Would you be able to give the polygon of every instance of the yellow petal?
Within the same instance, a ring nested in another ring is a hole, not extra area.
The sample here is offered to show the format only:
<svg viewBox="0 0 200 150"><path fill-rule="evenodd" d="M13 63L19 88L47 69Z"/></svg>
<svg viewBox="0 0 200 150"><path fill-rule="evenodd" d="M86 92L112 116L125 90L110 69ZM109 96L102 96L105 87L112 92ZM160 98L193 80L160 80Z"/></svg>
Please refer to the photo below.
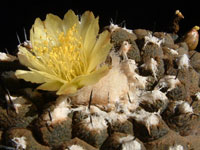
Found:
<svg viewBox="0 0 200 150"><path fill-rule="evenodd" d="M79 19L77 15L75 15L75 13L71 10L69 10L65 15L63 21L63 29L65 33L69 30L68 29L72 28L73 25L76 24L76 27L79 32Z"/></svg>
<svg viewBox="0 0 200 150"><path fill-rule="evenodd" d="M51 91L56 91L60 89L60 88L63 84L63 83L56 81L50 81L52 82L47 82L43 84L38 87L37 88L37 89Z"/></svg>
<svg viewBox="0 0 200 150"><path fill-rule="evenodd" d="M46 70L45 67L38 59L34 58L36 56L32 56L34 55L28 50L24 47L21 46L17 49L19 49L18 55L17 53L20 63L26 66L31 68L36 69L43 71Z"/></svg>
<svg viewBox="0 0 200 150"><path fill-rule="evenodd" d="M30 68L29 68L31 71L40 75L43 76L44 80L45 78L45 82L55 81L55 80L60 82L65 83L66 81L58 77L53 75L46 72L40 71Z"/></svg>
<svg viewBox="0 0 200 150"><path fill-rule="evenodd" d="M63 85L56 93L58 95L65 95L72 94L76 92L78 88L76 85L69 83L67 83Z"/></svg>
<svg viewBox="0 0 200 150"><path fill-rule="evenodd" d="M34 24L31 29L30 32L30 40L32 44L33 48L35 45L36 44L43 44L43 42L47 40L47 35L45 31L44 23L42 22L40 18L37 18L34 23Z"/></svg>
<svg viewBox="0 0 200 150"><path fill-rule="evenodd" d="M84 86L92 85L93 84L97 82L104 76L108 73L109 70L107 66L104 66L99 69L100 70L95 71L92 73L88 75L85 75L79 76L73 80L69 83L64 84L58 91L56 94L60 95L65 94L72 94L76 92L76 91Z"/></svg>
<svg viewBox="0 0 200 150"><path fill-rule="evenodd" d="M39 71L29 68L32 71L18 70L15 72L16 77L20 79L25 79L23 80L28 81L34 83L46 83L44 82L48 83L58 82L61 84L66 83L67 82L63 80L47 73L45 72Z"/></svg>
<svg viewBox="0 0 200 150"><path fill-rule="evenodd" d="M44 83L46 81L44 77L44 76L41 75L37 73L32 71L18 70L15 72L16 77L20 79L25 79L23 80L28 81L34 83Z"/></svg>
<svg viewBox="0 0 200 150"><path fill-rule="evenodd" d="M34 48L35 44L37 46L41 44L44 44L44 41L51 41L52 46L57 44L57 38L59 33L62 32L63 32L63 28L62 21L59 17L52 14L48 14L45 21L41 21L41 19L37 18L35 21L34 25L33 25L31 30L30 33L30 39L33 46ZM53 37L53 41L52 39Z"/></svg>
<svg viewBox="0 0 200 150"><path fill-rule="evenodd" d="M29 58L30 57L26 55L30 55L27 53L29 53L26 49L26 48L20 46L18 49L19 49L19 51L17 55L18 55L19 60L21 64L27 67L30 67L35 68L31 62Z"/></svg>
<svg viewBox="0 0 200 150"><path fill-rule="evenodd" d="M81 76L77 77L78 78L74 80L77 82L79 82L78 86L79 84L79 88L80 87L86 86L94 84L100 80L101 78L107 74L109 70L108 66L105 65L103 66L99 69L98 70L93 72L90 74L86 76Z"/></svg>
<svg viewBox="0 0 200 150"><path fill-rule="evenodd" d="M98 22L99 18L95 18L92 12L87 11L82 15L81 20L81 28L80 33L83 40L83 45L86 57L87 55L88 57L91 53L91 51L95 44L97 35L98 35L99 30L99 26Z"/></svg>
<svg viewBox="0 0 200 150"><path fill-rule="evenodd" d="M99 37L91 54L89 60L89 66L87 71L88 73L95 69L98 65L105 61L111 48L112 48L112 44L110 42L110 33L107 31L103 31L105 32L101 33Z"/></svg>
<svg viewBox="0 0 200 150"><path fill-rule="evenodd" d="M56 41L54 41L56 45L56 43L57 39L58 41L58 36L60 32L63 32L63 28L62 21L58 16L52 14L48 14L46 17L46 20L44 21L44 25L48 35L51 39L51 37Z"/></svg>

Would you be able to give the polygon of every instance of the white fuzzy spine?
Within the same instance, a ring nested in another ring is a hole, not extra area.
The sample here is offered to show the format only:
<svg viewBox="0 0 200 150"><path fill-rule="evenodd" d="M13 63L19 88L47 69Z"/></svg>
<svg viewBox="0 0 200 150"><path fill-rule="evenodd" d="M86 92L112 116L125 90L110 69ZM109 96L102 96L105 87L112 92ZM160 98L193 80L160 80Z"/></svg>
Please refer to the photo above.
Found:
<svg viewBox="0 0 200 150"><path fill-rule="evenodd" d="M153 58L150 59L150 60L145 63L146 64L144 64L140 66L145 68L145 70L151 70L152 73L155 79L157 80L156 74L158 70L157 66L158 68L158 64L157 61Z"/></svg>
<svg viewBox="0 0 200 150"><path fill-rule="evenodd" d="M178 67L180 69L188 69L189 67L189 61L190 61L188 57L188 55L184 54L179 58Z"/></svg>
<svg viewBox="0 0 200 150"><path fill-rule="evenodd" d="M200 101L200 92L197 92L195 95L198 101L199 99Z"/></svg>
<svg viewBox="0 0 200 150"><path fill-rule="evenodd" d="M20 97L11 96L10 94L10 96L6 95L5 96L6 100L9 102L11 100L15 109L16 113L19 113L19 108L23 106L22 105L26 103L26 99L24 99L24 98L20 96Z"/></svg>
<svg viewBox="0 0 200 150"><path fill-rule="evenodd" d="M152 72L155 79L157 80L156 73L158 70L157 66L158 68L158 64L156 60L153 59L155 58L151 58L150 64L150 68Z"/></svg>
<svg viewBox="0 0 200 150"><path fill-rule="evenodd" d="M176 145L175 146L171 146L170 145L169 150L184 150L184 147L181 145Z"/></svg>
<svg viewBox="0 0 200 150"><path fill-rule="evenodd" d="M111 32L113 32L118 29L120 28L120 27L112 22L111 21L109 28ZM133 33L133 31L129 29L128 29L125 27L121 28L131 34Z"/></svg>
<svg viewBox="0 0 200 150"><path fill-rule="evenodd" d="M165 93L164 93L157 89L154 89L154 90L150 92L146 92L145 94L141 96L142 101L145 101L151 104L155 104L157 100L161 100L164 104L167 104L168 103L168 99Z"/></svg>
<svg viewBox="0 0 200 150"><path fill-rule="evenodd" d="M154 88L159 90L163 88L168 88L167 92L171 91L172 90L179 84L180 84L180 83L179 79L172 75L167 75L161 79L160 80L156 87Z"/></svg>
<svg viewBox="0 0 200 150"><path fill-rule="evenodd" d="M78 145L72 145L68 147L69 148L64 150L86 150L84 148Z"/></svg>
<svg viewBox="0 0 200 150"><path fill-rule="evenodd" d="M14 56L4 53L0 52L0 61L13 61L18 59Z"/></svg>
<svg viewBox="0 0 200 150"><path fill-rule="evenodd" d="M193 113L193 109L191 105L190 107L190 105L188 102L182 101L176 101L176 105L175 105L174 109L178 107L181 114L182 113L184 114L189 113Z"/></svg>
<svg viewBox="0 0 200 150"><path fill-rule="evenodd" d="M48 125L49 124L53 124L58 122L61 121L61 122L67 119L69 113L71 113L70 104L69 105L68 100L67 98L69 97L63 96L59 96L61 97L57 97L59 98L57 99L55 108L50 112L51 118L50 117L48 113L44 116L44 120L47 120Z"/></svg>
<svg viewBox="0 0 200 150"><path fill-rule="evenodd" d="M151 113L146 111L142 109L141 110L130 115L137 121L140 122L146 126L149 133L150 135L151 131L150 133L150 127L153 126L157 126L159 123L159 114L157 113Z"/></svg>
<svg viewBox="0 0 200 150"><path fill-rule="evenodd" d="M160 46L164 41L164 39L160 39L154 36L150 33L148 35L144 37L145 39L145 43L143 47L144 49L148 43L152 43L158 45L160 48Z"/></svg>
<svg viewBox="0 0 200 150"><path fill-rule="evenodd" d="M116 31L115 30L120 28L118 25L114 24L113 25L112 21L109 27L109 28L111 31L112 32Z"/></svg>
<svg viewBox="0 0 200 150"><path fill-rule="evenodd" d="M128 61L128 57L127 54L130 48L131 48L131 43L130 45L128 41L124 41L121 46L119 52L120 50L120 53L126 61L127 59Z"/></svg>
<svg viewBox="0 0 200 150"><path fill-rule="evenodd" d="M22 136L23 137L13 137L15 138L11 139L12 143L13 141L16 146L16 148L17 150L24 149L25 150L27 146L26 143L26 137Z"/></svg>
<svg viewBox="0 0 200 150"><path fill-rule="evenodd" d="M175 50L171 48L167 48L169 49L171 54L174 55L178 55L178 52Z"/></svg>
<svg viewBox="0 0 200 150"><path fill-rule="evenodd" d="M139 76L141 75L137 74L135 70L138 68L136 63L135 60L132 60L130 59L126 61L122 64L122 69L127 77L129 82L129 84L131 84L136 87L139 88L140 88L144 89L146 86L147 81L147 77Z"/></svg>
<svg viewBox="0 0 200 150"><path fill-rule="evenodd" d="M128 137L123 137L119 139L119 143L123 144L122 145L122 150L141 150L142 149L141 145L138 141L134 140L134 137L130 135L126 136Z"/></svg>
<svg viewBox="0 0 200 150"><path fill-rule="evenodd" d="M129 29L128 29L125 27L121 28L131 34L133 34L133 30Z"/></svg>
<svg viewBox="0 0 200 150"><path fill-rule="evenodd" d="M105 117L97 116L89 116L81 122L83 123L83 124L87 129L92 131L95 130L99 132L106 129L107 128L107 124L104 118Z"/></svg>

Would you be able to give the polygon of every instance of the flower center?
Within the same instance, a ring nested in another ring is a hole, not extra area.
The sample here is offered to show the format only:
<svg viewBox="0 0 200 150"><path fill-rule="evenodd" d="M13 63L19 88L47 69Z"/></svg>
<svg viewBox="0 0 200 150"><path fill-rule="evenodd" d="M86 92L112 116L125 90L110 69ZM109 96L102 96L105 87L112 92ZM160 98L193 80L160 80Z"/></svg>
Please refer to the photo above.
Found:
<svg viewBox="0 0 200 150"><path fill-rule="evenodd" d="M82 45L82 40L80 36L77 32L76 24L74 24L66 33L62 32L57 32L56 38L51 36L47 33L47 39L41 43L33 47L33 52L35 55L34 57L40 61L46 68L46 72L47 72L56 76L63 79L63 80L70 81L77 76L84 74L85 67L84 60L83 52L81 51Z"/></svg>

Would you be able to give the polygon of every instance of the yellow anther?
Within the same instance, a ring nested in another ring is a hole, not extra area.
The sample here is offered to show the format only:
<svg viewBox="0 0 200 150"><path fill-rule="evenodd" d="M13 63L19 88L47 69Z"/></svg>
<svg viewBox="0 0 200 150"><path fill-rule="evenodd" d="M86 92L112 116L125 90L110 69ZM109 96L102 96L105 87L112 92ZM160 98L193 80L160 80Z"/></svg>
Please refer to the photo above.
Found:
<svg viewBox="0 0 200 150"><path fill-rule="evenodd" d="M65 80L71 80L73 76L74 77L79 75L82 73L81 66L78 73L75 65L82 66L84 66L83 65L80 58L80 50L82 46L82 42L80 36L77 35L76 29L76 25L75 25L70 29L69 29L67 33L61 32L57 32L58 36L58 41L57 45L53 45L52 41L50 41L54 38L48 35L47 36L49 40L45 40L43 45L41 46L36 46L32 49L37 55L37 56L41 57L43 63L47 66L47 70L50 71L61 78ZM35 59L37 59L36 56Z"/></svg>

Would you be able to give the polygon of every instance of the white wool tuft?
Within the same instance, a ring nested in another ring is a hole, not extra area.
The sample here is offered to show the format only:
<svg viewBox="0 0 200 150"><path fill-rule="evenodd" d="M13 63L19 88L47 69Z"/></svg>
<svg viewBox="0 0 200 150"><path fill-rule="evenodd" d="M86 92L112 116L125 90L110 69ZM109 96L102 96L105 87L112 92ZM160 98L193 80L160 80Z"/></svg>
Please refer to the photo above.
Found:
<svg viewBox="0 0 200 150"><path fill-rule="evenodd" d="M73 112L77 112L80 111L86 113L84 114L88 114L89 113L88 106L79 105L79 106L75 108L71 108L72 113ZM92 107L92 106L91 105L91 107Z"/></svg>
<svg viewBox="0 0 200 150"><path fill-rule="evenodd" d="M111 32L113 32L118 29L122 27L119 27L119 26L115 24L111 21L109 28ZM127 31L127 32L132 34L133 33L132 30L128 29L125 27L121 28L126 31Z"/></svg>
<svg viewBox="0 0 200 150"><path fill-rule="evenodd" d="M178 52L175 50L171 48L167 48L169 49L171 54L174 55L178 55Z"/></svg>
<svg viewBox="0 0 200 150"><path fill-rule="evenodd" d="M64 150L86 150L84 148L78 145L72 145L70 146L66 149Z"/></svg>
<svg viewBox="0 0 200 150"><path fill-rule="evenodd" d="M198 101L199 99L200 101L200 92L197 92L195 95Z"/></svg>
<svg viewBox="0 0 200 150"><path fill-rule="evenodd" d="M6 53L4 53L0 52L0 60L3 61L9 60L9 58Z"/></svg>
<svg viewBox="0 0 200 150"><path fill-rule="evenodd" d="M174 109L178 107L181 114L182 113L193 113L193 109L188 102L182 101L176 101L176 107L175 105Z"/></svg>
<svg viewBox="0 0 200 150"><path fill-rule="evenodd" d="M133 34L133 30L129 29L128 29L125 27L121 28L131 34Z"/></svg>
<svg viewBox="0 0 200 150"><path fill-rule="evenodd" d="M118 25L114 24L111 22L109 28L111 31L112 32L116 31L115 30L120 28Z"/></svg>
<svg viewBox="0 0 200 150"><path fill-rule="evenodd" d="M91 105L89 110L88 106L80 106L77 108L72 108L72 111L82 111L80 112L86 115L91 115L96 114L94 115L100 116L106 119L108 116L107 112L103 111L99 108L97 106Z"/></svg>
<svg viewBox="0 0 200 150"><path fill-rule="evenodd" d="M155 105L159 102L161 101L165 107L166 105L167 107L168 101L168 99L165 93L164 93L159 90L152 90L154 91L149 91L144 93L144 95L141 95L141 102L143 101L150 104ZM161 106L157 113L160 114L162 108Z"/></svg>
<svg viewBox="0 0 200 150"><path fill-rule="evenodd" d="M129 114L130 113L129 110L126 110L130 108L126 108L128 106L125 106L125 108L120 108L122 109L124 113L120 113L116 111L118 110L113 110L109 112L102 111L102 110L97 107L93 105L92 106L91 104L90 109L89 111L88 106L80 106L77 108L72 108L73 111L80 111L86 115L93 115L100 116L106 120L110 123L112 124L116 122L123 122L127 121ZM131 108L134 107L133 109L136 109L136 106L131 106L131 103L130 106L131 111L132 110Z"/></svg>
<svg viewBox="0 0 200 150"><path fill-rule="evenodd" d="M120 60L121 60L117 53L113 50L114 51L109 52L111 53L109 54L112 60L112 67L116 67L120 65Z"/></svg>
<svg viewBox="0 0 200 150"><path fill-rule="evenodd" d="M26 137L22 136L23 137L15 137L12 139L11 140L15 145L16 146L16 150L25 149L26 149Z"/></svg>
<svg viewBox="0 0 200 150"><path fill-rule="evenodd" d="M161 79L154 89L156 90L160 90L164 88L167 88L168 86L167 82L161 82L162 79Z"/></svg>
<svg viewBox="0 0 200 150"><path fill-rule="evenodd" d="M180 83L179 79L172 75L167 75L165 76L161 79L160 80L156 87L154 88L159 90L163 88L168 88L167 92L171 91L172 90L179 84L180 84Z"/></svg>
<svg viewBox="0 0 200 150"><path fill-rule="evenodd" d="M135 78L138 82L135 83L136 86L140 88L145 89L147 82L147 77L140 76L140 75L136 73L134 76Z"/></svg>
<svg viewBox="0 0 200 150"><path fill-rule="evenodd" d="M139 76L141 75L137 74L135 70L138 68L136 63L135 60L132 60L130 59L128 60L124 62L123 62L121 67L128 79L129 83L135 87L144 89L146 87L147 81L147 77Z"/></svg>
<svg viewBox="0 0 200 150"><path fill-rule="evenodd" d="M125 136L127 137L121 137L118 139L119 143L123 143L132 141L133 139L134 141L134 136L130 135Z"/></svg>
<svg viewBox="0 0 200 150"><path fill-rule="evenodd" d="M149 133L150 133L150 127L153 126L157 126L159 123L159 114L157 113L151 113L146 111L142 109L138 111L133 113L134 114L129 115L132 116L136 121L140 122L146 126Z"/></svg>
<svg viewBox="0 0 200 150"><path fill-rule="evenodd" d="M22 104L18 102L18 98L20 97L11 96L5 95L6 100L9 101L10 101L10 100L11 99L14 105L14 109L15 108L17 113L19 113L19 107L23 106L22 105ZM10 98L9 100L9 98L10 96Z"/></svg>
<svg viewBox="0 0 200 150"><path fill-rule="evenodd" d="M92 105L91 107L90 105L90 109L89 111L87 106L86 109L87 109L89 113L87 114L96 114L100 116L106 116L107 114L107 112L103 111L99 108L96 106Z"/></svg>
<svg viewBox="0 0 200 150"><path fill-rule="evenodd" d="M69 104L66 96L60 96L56 101L56 105L54 109L50 112L52 120L48 122L51 123L49 124L56 123L59 121L62 121L67 119L69 113L71 113L70 104ZM46 114L44 117L45 120L50 120L49 115L50 114Z"/></svg>
<svg viewBox="0 0 200 150"><path fill-rule="evenodd" d="M158 64L156 60L153 59L155 58L151 58L150 65L149 63L150 67L150 68L152 72L155 79L157 80L156 73L158 70L157 66L158 68Z"/></svg>
<svg viewBox="0 0 200 150"><path fill-rule="evenodd" d="M142 101L146 101L152 104L156 102L156 100L160 100L164 103L167 103L168 101L168 99L165 93L164 93L159 90L155 89L156 90L146 92L145 94L141 96Z"/></svg>
<svg viewBox="0 0 200 150"><path fill-rule="evenodd" d="M90 116L88 117L82 121L83 125L84 126L89 130L96 130L100 132L101 131L107 128L107 123L104 118L105 117L99 116Z"/></svg>
<svg viewBox="0 0 200 150"><path fill-rule="evenodd" d="M122 112L128 115L130 112L131 111L137 110L136 109L139 105L139 101L136 100L138 99L132 99L132 101L130 96L129 95L130 99L129 101L128 94L126 98L124 96L124 99L121 99L115 103L115 106L114 111L119 113Z"/></svg>
<svg viewBox="0 0 200 150"><path fill-rule="evenodd" d="M123 145L122 143L122 150L142 150L141 144L137 141L135 140L133 141L124 143Z"/></svg>
<svg viewBox="0 0 200 150"><path fill-rule="evenodd" d="M0 61L13 61L18 59L14 56L4 53L0 52Z"/></svg>
<svg viewBox="0 0 200 150"><path fill-rule="evenodd" d="M122 46L121 44L120 50L119 50L121 55L122 55L125 60L128 60L128 58L127 54L131 47L131 43L130 45L128 41L123 41Z"/></svg>
<svg viewBox="0 0 200 150"><path fill-rule="evenodd" d="M145 70L151 70L155 79L157 80L156 73L158 71L158 67L157 69L158 65L157 61L153 58L150 59L150 60L145 63L146 64L144 64L140 66L145 68Z"/></svg>
<svg viewBox="0 0 200 150"><path fill-rule="evenodd" d="M109 112L104 111L97 107L98 106L91 105L89 110L88 107L89 106L80 106L77 108L72 108L72 111L80 111L85 115L92 116L92 121L93 119L93 117L96 116L100 116L100 118L103 122L103 125L101 126L105 125L105 120L109 122L111 124L118 122L122 122L121 123L125 122L129 118L131 111L136 109L137 108L139 104L137 105L133 102L134 103L129 103L125 104L121 103L124 101L119 101L121 102L116 104L114 109L113 110L109 110ZM83 123L87 125L90 121L90 118L88 116L87 120L83 121ZM107 108L103 108L101 109L105 109ZM98 120L99 117L97 117ZM90 127L92 127L91 125ZM94 127L94 124L93 125Z"/></svg>
<svg viewBox="0 0 200 150"><path fill-rule="evenodd" d="M145 43L143 48L145 48L148 43L153 43L159 46L160 48L160 46L164 41L164 39L160 39L154 36L150 33L148 35L144 37L145 39Z"/></svg>
<svg viewBox="0 0 200 150"><path fill-rule="evenodd" d="M138 141L134 140L134 137L130 135L126 136L128 137L121 137L119 140L119 141L122 145L122 150L141 150L142 149L141 145Z"/></svg>
<svg viewBox="0 0 200 150"><path fill-rule="evenodd" d="M16 113L19 113L19 108L23 106L22 105L27 103L27 100L21 96L19 97L5 95L6 100L9 102L10 100L11 99L12 102L16 111ZM8 98L10 97L10 99Z"/></svg>
<svg viewBox="0 0 200 150"><path fill-rule="evenodd" d="M128 117L127 114L121 113L122 114L112 111L108 113L106 118L111 124L117 122L123 122L127 121Z"/></svg>
<svg viewBox="0 0 200 150"><path fill-rule="evenodd" d="M159 120L158 116L154 114L150 114L148 118L147 116L146 125L150 127L151 126L155 125L155 126L159 124Z"/></svg>
<svg viewBox="0 0 200 150"><path fill-rule="evenodd" d="M175 146L171 146L170 145L169 150L184 150L184 147L181 145L176 145Z"/></svg>
<svg viewBox="0 0 200 150"><path fill-rule="evenodd" d="M179 70L180 69L184 69L184 68L188 69L189 67L189 61L190 61L188 57L188 55L184 54L179 58L178 65Z"/></svg>
<svg viewBox="0 0 200 150"><path fill-rule="evenodd" d="M90 94L92 90L93 91L92 98L92 103L95 104L105 105L107 106L109 104L113 104L127 93L128 93L129 89L127 76L122 72L119 62L118 63L119 59L117 59L117 57L112 60L114 60L112 69L110 69L107 75L103 77L94 85L84 87L78 91L76 95L73 98L72 96L72 101L73 101L79 104L87 104L90 98Z"/></svg>

